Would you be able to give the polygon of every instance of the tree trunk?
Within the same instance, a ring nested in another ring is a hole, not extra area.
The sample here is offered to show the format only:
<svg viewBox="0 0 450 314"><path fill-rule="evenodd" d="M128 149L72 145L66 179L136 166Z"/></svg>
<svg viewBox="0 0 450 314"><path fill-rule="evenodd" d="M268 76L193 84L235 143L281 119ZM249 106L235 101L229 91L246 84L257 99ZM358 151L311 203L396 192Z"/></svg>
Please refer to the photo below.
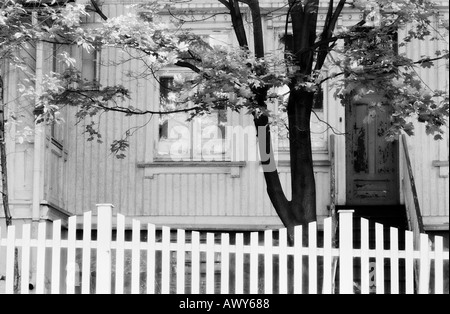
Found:
<svg viewBox="0 0 450 314"><path fill-rule="evenodd" d="M7 227L12 225L12 216L10 212L8 194L8 183L7 160L6 148L5 117L4 90L3 78L0 73L0 152L1 174L2 189L1 192L2 198L2 202L5 218L6 225ZM14 291L18 292L20 273L19 275L18 258L18 250L19 249L15 248L14 255Z"/></svg>
<svg viewBox="0 0 450 314"><path fill-rule="evenodd" d="M314 97L314 93L305 91L292 89L289 99L287 110L288 114L289 128L290 156L292 194L291 209L297 224L303 225L316 220L316 192L313 165L310 120Z"/></svg>
<svg viewBox="0 0 450 314"><path fill-rule="evenodd" d="M4 104L4 99L3 80L0 75L0 157L2 181L2 188L1 192L2 196L2 203L5 216L6 226L12 225L12 218L10 213L8 197L8 191L7 168L6 150L5 127Z"/></svg>

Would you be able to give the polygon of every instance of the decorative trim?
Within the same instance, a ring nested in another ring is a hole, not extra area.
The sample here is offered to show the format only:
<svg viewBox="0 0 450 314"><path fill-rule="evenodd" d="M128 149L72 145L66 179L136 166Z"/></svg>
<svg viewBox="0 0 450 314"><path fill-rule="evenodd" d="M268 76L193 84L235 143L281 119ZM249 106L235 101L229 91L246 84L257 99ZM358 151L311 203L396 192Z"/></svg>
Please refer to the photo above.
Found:
<svg viewBox="0 0 450 314"><path fill-rule="evenodd" d="M427 231L449 231L449 216L426 216L428 217L423 217L424 225L424 229Z"/></svg>
<svg viewBox="0 0 450 314"><path fill-rule="evenodd" d="M329 160L324 160L320 159L322 160L313 160L313 166L316 167L330 167L331 165L331 161ZM288 160L281 160L277 162L278 167L290 167L290 161Z"/></svg>
<svg viewBox="0 0 450 314"><path fill-rule="evenodd" d="M448 178L449 176L449 161L442 161L436 160L432 161L432 167L438 167L439 169L439 177L442 178Z"/></svg>
<svg viewBox="0 0 450 314"><path fill-rule="evenodd" d="M434 160L432 163L433 166L436 167L448 167L449 165L449 161L440 161Z"/></svg>
<svg viewBox="0 0 450 314"><path fill-rule="evenodd" d="M232 178L240 178L240 168L245 167L247 163L245 161L241 162L212 162L190 161L181 162L165 161L159 161L151 163L138 163L136 167L144 169L144 179L154 179L154 174L167 174L190 173L211 173L230 174Z"/></svg>
<svg viewBox="0 0 450 314"><path fill-rule="evenodd" d="M220 162L214 162L192 161L156 161L151 163L138 163L137 168L153 168L176 167L198 167L202 168L209 167L242 167L246 166L246 161L240 162L231 162L226 161Z"/></svg>

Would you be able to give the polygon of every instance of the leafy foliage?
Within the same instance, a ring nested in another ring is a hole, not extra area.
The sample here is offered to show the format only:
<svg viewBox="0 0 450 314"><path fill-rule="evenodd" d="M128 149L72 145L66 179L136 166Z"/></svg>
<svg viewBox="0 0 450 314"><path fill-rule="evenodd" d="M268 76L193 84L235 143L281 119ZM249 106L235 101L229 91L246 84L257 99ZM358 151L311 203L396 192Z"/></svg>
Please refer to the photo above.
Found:
<svg viewBox="0 0 450 314"><path fill-rule="evenodd" d="M203 38L182 29L183 24L175 25L157 22L159 11L167 9L167 3L155 1L136 7L137 14L130 14L108 19L99 26L88 31L82 26L82 18L89 14L83 5L68 3L60 5L42 3L32 9L20 1L2 0L0 15L0 56L16 66L22 65L15 51L37 41L62 42L89 50L96 48L113 48L125 51L132 58L140 61L144 68L140 75L156 76L157 71L173 65L191 70L190 74L177 77L170 95L174 100L162 111L167 113L179 111L190 111L190 118L209 113L215 109L229 108L237 112L245 111L256 116L264 114L277 121L276 114L267 110L267 104L277 100L283 105L282 97L276 93L278 87L288 86L291 90L304 90L314 94L325 80L337 81L337 96L346 105L369 98L374 108L388 102L393 107L392 126L385 136L389 139L395 139L400 132L414 133L411 117L425 124L427 132L439 139L448 118L448 92L428 89L417 73L417 68L432 68L437 59L448 59L448 49L442 49L433 54L414 61L396 50L415 40L443 40L448 34L439 34L433 27L433 21L439 18L438 11L430 1L406 0L393 1L383 0L372 1L369 7L365 1L354 1L352 5L366 12L366 21L371 27L355 27L348 29L330 30L334 37L317 36L315 43L308 52L313 54L315 61L324 50L334 56L326 61L327 71L323 71L320 64L312 71L305 71L298 60L305 52L268 53L264 58L259 58L247 47L211 47ZM82 79L70 56L66 55L63 59L69 66L64 73L53 73L45 77L43 91L38 94L33 88L23 86L22 95L34 100L37 123L58 121L59 109L67 105L79 108L76 115L78 121L95 116L103 112L116 111L127 115L138 114L158 114L162 112L143 111L124 104L126 100L132 99L133 95L124 86L102 86L97 82L87 82ZM126 138L114 142L110 150L122 159L127 146ZM93 123L85 127L91 141L95 138L100 142L101 135ZM407 24L412 25L406 37L397 42L396 30ZM447 33L449 23L443 20Z"/></svg>

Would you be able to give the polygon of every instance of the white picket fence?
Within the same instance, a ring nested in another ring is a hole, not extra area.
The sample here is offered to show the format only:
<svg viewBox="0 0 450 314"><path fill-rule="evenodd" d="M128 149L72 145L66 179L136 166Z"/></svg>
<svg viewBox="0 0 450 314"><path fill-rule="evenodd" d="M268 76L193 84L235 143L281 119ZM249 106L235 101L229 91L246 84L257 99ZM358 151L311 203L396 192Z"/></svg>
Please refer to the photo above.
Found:
<svg viewBox="0 0 450 314"><path fill-rule="evenodd" d="M14 293L14 273L15 249L19 250L19 293L30 293L30 277L36 293L164 293L193 293L221 294L262 293L329 293L351 294L356 292L365 294L402 293L444 293L448 273L444 274L444 263L448 269L449 252L444 250L442 237L435 237L432 250L427 234L420 234L420 248L414 249L412 232L405 232L405 250L398 250L399 231L391 227L389 233L390 249L384 249L383 225L376 224L375 249L369 248L369 221L361 219L361 247L354 249L353 218L352 211L339 211L339 249L332 246L332 218L325 219L322 233L318 233L317 223L311 223L307 228L308 238L307 243L302 243L302 226L295 228L294 244L289 246L287 229L267 230L262 233L254 232L244 239L244 233L237 233L231 238L229 233L206 233L206 242L200 233L164 227L159 231L152 223L143 227L139 221L132 219L131 240L126 240L126 218L119 214L113 217L111 205L97 205L97 229L92 227L94 220L91 212L86 212L83 217L82 239L77 233L77 217L69 217L67 236L61 237L61 221L53 221L51 238L47 234L46 222L39 223L36 238L31 237L31 225L23 225L22 238L17 238L15 226L8 227L6 238L0 238L0 261L5 260L5 293ZM419 287L414 287L414 276L419 276ZM323 245L319 247L318 234L323 235ZM94 229L97 235L95 241L90 235ZM140 240L144 233L146 240ZM414 270L418 264L418 274Z"/></svg>

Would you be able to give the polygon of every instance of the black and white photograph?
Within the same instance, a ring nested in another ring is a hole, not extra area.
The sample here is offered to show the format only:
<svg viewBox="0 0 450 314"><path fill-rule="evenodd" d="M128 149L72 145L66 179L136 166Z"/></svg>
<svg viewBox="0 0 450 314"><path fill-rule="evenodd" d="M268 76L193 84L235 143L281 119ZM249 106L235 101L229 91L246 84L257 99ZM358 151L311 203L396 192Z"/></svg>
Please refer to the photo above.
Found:
<svg viewBox="0 0 450 314"><path fill-rule="evenodd" d="M252 311L282 313L302 295L378 294L449 294L449 0L0 0L0 294L120 294L165 295L148 300L161 311L184 312ZM273 295L296 296L294 300Z"/></svg>

